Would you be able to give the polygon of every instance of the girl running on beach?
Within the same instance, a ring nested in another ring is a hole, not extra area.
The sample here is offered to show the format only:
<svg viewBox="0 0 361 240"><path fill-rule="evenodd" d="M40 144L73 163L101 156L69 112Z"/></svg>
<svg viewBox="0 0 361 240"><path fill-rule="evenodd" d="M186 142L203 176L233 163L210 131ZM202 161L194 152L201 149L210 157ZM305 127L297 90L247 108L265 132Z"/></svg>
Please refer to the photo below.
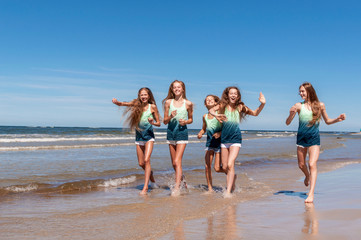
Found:
<svg viewBox="0 0 361 240"><path fill-rule="evenodd" d="M307 203L313 202L314 198L314 193L317 176L317 161L319 157L320 149L320 143L319 124L322 117L327 125L333 124L342 121L346 119L346 115L342 114L334 119L330 119L327 114L324 103L319 101L316 92L311 84L305 81L299 88L299 93L303 101L295 104L291 107L289 116L286 120L286 125L290 125L297 112L299 115L299 124L297 136L297 151L298 165L305 176L304 182L305 186L311 186L308 195L305 201ZM309 162L307 168L306 159L307 151L309 155Z"/></svg>
<svg viewBox="0 0 361 240"><path fill-rule="evenodd" d="M203 123L202 128L198 134L198 139L201 139L203 134L206 133L207 137L205 159L205 173L207 181L208 189L209 193L213 192L212 184L212 180L211 167L213 158L215 159L214 168L216 172L224 172L221 166L220 158L220 154L221 134L222 126L220 122L216 118L209 114L203 114ZM208 111L220 102L220 98L214 95L208 95L205 100L204 103Z"/></svg>
<svg viewBox="0 0 361 240"><path fill-rule="evenodd" d="M227 87L223 92L220 103L208 111L210 114L217 118L218 121L222 123L221 144L221 155L222 167L227 176L227 188L224 197L228 198L232 196L230 192L234 191L236 178L234 167L235 162L241 146L242 140L241 132L239 124L246 115L258 116L264 107L266 101L264 96L261 92L259 96L260 105L255 111L247 107L242 101L240 91L237 87L233 86L231 87Z"/></svg>
<svg viewBox="0 0 361 240"><path fill-rule="evenodd" d="M127 120L132 130L135 129L136 138L135 142L139 165L144 169L145 175L145 181L143 189L140 193L142 195L146 195L148 190L149 179L151 181L151 185L155 185L155 180L153 174L151 170L150 160L153 149L154 141L155 138L152 125L159 127L161 125L158 111L155 100L151 91L149 88L143 87L138 92L138 98L133 100L130 102L120 102L115 98L111 99L113 103L119 106L127 106L126 111L123 113L125 114L129 113Z"/></svg>
<svg viewBox="0 0 361 240"><path fill-rule="evenodd" d="M191 124L193 121L193 103L186 98L186 90L185 85L182 81L176 80L171 83L169 88L168 95L162 102L164 106L164 124L167 125L168 123L167 134L167 141L169 145L169 148L173 167L175 171L175 186L172 192L171 196L180 196L180 185L182 180L186 181L182 172L182 160L185 149L188 142L188 135L187 124Z"/></svg>

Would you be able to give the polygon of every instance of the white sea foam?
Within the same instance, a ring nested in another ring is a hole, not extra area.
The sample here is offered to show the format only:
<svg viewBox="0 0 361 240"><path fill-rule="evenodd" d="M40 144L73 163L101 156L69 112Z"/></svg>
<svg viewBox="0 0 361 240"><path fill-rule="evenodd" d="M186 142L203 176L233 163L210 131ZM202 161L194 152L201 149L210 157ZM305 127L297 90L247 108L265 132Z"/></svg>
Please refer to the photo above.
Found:
<svg viewBox="0 0 361 240"><path fill-rule="evenodd" d="M256 134L256 136L261 137L270 137L268 138L277 137L287 137L296 136L296 133L290 132L260 132Z"/></svg>
<svg viewBox="0 0 361 240"><path fill-rule="evenodd" d="M12 192L20 193L23 192L27 192L31 191L36 190L38 189L38 185L34 184L30 184L26 186L10 186L5 188L5 190Z"/></svg>
<svg viewBox="0 0 361 240"><path fill-rule="evenodd" d="M13 138L0 138L0 142L7 143L19 143L40 142L56 142L77 141L105 141L110 140L108 141L119 140L125 140L134 139L134 136L117 137L113 136L115 137L74 137L70 138L60 137L46 137L40 138L42 137L37 137L23 138L25 137L17 138L19 137Z"/></svg>
<svg viewBox="0 0 361 240"><path fill-rule="evenodd" d="M136 181L136 176L129 176L131 177L126 177L114 179L112 179L105 181L101 184L97 185L100 187L115 187L121 185L128 184Z"/></svg>
<svg viewBox="0 0 361 240"><path fill-rule="evenodd" d="M110 144L96 144L76 145L61 145L41 146L36 146L16 147L0 147L0 152L3 151L26 151L45 150L51 150L70 149L89 148L93 148L112 147L130 145L134 145L134 143L132 142L130 143Z"/></svg>

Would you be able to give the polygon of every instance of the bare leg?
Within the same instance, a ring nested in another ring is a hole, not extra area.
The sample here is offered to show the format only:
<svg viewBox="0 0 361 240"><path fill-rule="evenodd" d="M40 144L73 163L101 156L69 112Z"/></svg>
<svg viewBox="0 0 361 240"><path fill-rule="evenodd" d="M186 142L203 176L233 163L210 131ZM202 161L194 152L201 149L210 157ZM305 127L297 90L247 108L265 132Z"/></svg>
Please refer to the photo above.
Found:
<svg viewBox="0 0 361 240"><path fill-rule="evenodd" d="M304 173L305 177L304 182L305 186L308 186L309 184L309 180L310 174L306 164L306 157L308 148L298 147L297 146L297 151L298 165L302 172Z"/></svg>
<svg viewBox="0 0 361 240"><path fill-rule="evenodd" d="M309 147L309 162L310 182L310 188L307 199L305 201L306 203L310 203L313 202L314 198L314 193L317 177L317 163L319 156L320 151L320 147L318 145L314 145L314 146Z"/></svg>
<svg viewBox="0 0 361 240"><path fill-rule="evenodd" d="M225 174L227 174L228 168L227 170L228 161L229 149L225 148L221 148L221 155L222 169Z"/></svg>
<svg viewBox="0 0 361 240"><path fill-rule="evenodd" d="M229 149L228 161L227 166L227 189L226 196L231 194L231 192L235 183L235 171L234 167L235 161L238 155L240 148L241 147L231 146Z"/></svg>
<svg viewBox="0 0 361 240"><path fill-rule="evenodd" d="M209 192L213 192L212 183L212 176L211 172L212 168L212 163L214 152L215 151L210 150L208 151L206 151L205 158L205 173L207 181L208 189Z"/></svg>
<svg viewBox="0 0 361 240"><path fill-rule="evenodd" d="M154 182L154 178L151 173L152 173L151 170L150 159L152 152L154 143L153 141L149 141L143 146L137 145L137 153L139 165L140 166L144 169L145 173L145 181L143 189L140 193L142 195L143 195L147 194L149 181L152 176L153 183Z"/></svg>
<svg viewBox="0 0 361 240"><path fill-rule="evenodd" d="M169 145L170 152L172 161L172 164L175 171L175 189L174 187L175 194L173 195L179 195L180 185L182 178L182 160L185 148L186 148L186 144L178 144L176 145Z"/></svg>
<svg viewBox="0 0 361 240"><path fill-rule="evenodd" d="M214 160L215 158L214 166L214 170L217 172L225 172L221 166L221 155L218 151L218 153L215 153L215 155Z"/></svg>

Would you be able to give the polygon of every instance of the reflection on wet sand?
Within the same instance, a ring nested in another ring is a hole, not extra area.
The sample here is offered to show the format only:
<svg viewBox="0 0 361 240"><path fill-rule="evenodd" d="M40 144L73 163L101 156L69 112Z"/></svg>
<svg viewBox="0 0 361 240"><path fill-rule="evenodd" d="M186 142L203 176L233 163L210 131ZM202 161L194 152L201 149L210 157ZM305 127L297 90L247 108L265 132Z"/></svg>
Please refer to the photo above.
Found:
<svg viewBox="0 0 361 240"><path fill-rule="evenodd" d="M186 239L184 233L184 225L183 221L180 221L177 225L174 231L174 240L184 240Z"/></svg>
<svg viewBox="0 0 361 240"><path fill-rule="evenodd" d="M316 211L313 203L305 203L304 221L304 225L302 229L302 232L309 235L317 235L318 233L318 219Z"/></svg>
<svg viewBox="0 0 361 240"><path fill-rule="evenodd" d="M236 205L231 205L227 207L226 207L222 213L208 217L207 222L208 224L207 235L206 239L238 239L242 238L238 230L236 222Z"/></svg>

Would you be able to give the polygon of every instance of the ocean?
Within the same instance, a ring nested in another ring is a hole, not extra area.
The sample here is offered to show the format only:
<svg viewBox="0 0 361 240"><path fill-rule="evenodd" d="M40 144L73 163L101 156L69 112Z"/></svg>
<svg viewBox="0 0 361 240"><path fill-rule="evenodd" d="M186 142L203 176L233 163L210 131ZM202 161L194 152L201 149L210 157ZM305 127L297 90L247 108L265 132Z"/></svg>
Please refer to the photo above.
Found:
<svg viewBox="0 0 361 240"><path fill-rule="evenodd" d="M176 219L188 219L202 217L220 210L224 205L222 194L226 183L225 174L212 172L213 182L216 192L210 196L206 194L206 181L204 171L204 152L206 136L201 139L197 139L198 130L189 130L189 141L184 154L182 165L188 188L183 190L181 197L175 199L170 196L170 190L174 183L174 172L170 158L165 129L155 129L156 140L151 160L151 165L158 188L150 189L148 196L144 197L138 195L144 184L144 171L138 165L134 141L134 133L122 128L51 127L34 127L0 126L0 222L5 223L0 229L4 227L17 228L10 222L28 219L43 219L45 225L49 223L44 220L55 215L61 219L80 217L85 217L99 210L107 212L121 212L118 224L128 229L121 238L143 239L143 235L135 235L139 223L146 216L158 222L144 226L153 229L160 229L156 236L160 236L168 230L164 223ZM285 178L302 182L302 174L297 169L296 146L296 131L242 131L243 143L235 165L237 175L236 190L232 202L250 201L274 194L280 181L286 188L287 182ZM361 134L345 132L321 132L321 154L318 164L320 172L331 171L353 163L360 163L361 155L360 146ZM56 231L52 226L48 226L50 231ZM17 237L14 231L9 237ZM169 229L175 223L168 224ZM33 226L35 230L42 226Z"/></svg>

